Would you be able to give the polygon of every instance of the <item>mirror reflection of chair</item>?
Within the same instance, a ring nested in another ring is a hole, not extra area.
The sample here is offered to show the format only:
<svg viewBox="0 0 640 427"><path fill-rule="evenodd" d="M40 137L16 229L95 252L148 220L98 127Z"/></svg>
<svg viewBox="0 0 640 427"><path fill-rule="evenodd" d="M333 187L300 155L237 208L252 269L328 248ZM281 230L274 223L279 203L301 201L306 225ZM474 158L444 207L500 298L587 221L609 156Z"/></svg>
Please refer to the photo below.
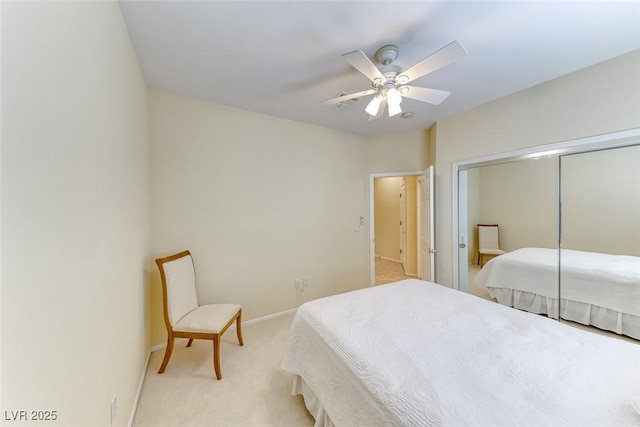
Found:
<svg viewBox="0 0 640 427"><path fill-rule="evenodd" d="M498 224L477 224L478 236L478 263L482 269L484 262L484 256L497 256L505 253L505 251L501 250L499 246L499 228Z"/></svg>
<svg viewBox="0 0 640 427"><path fill-rule="evenodd" d="M165 324L167 328L167 345L164 358L158 373L164 372L172 353L175 338L188 338L187 348L190 347L194 339L205 339L213 341L213 351L214 367L218 381L222 378L220 366L220 338L231 325L236 321L238 343L242 346L243 342L241 328L241 306L237 304L217 304L199 305L197 300L195 274L195 269L192 257L188 250L168 257L156 259L156 263L160 271L163 291L163 303Z"/></svg>

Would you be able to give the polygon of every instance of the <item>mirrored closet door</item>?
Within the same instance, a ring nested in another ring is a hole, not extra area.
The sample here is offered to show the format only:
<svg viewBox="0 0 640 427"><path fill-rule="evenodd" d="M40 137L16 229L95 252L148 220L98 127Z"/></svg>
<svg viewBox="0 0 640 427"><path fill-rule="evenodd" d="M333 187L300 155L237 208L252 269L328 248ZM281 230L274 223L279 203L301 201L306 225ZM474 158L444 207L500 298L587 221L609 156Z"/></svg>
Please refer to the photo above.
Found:
<svg viewBox="0 0 640 427"><path fill-rule="evenodd" d="M562 304L562 318L585 325L590 325L640 340L640 145L631 146L560 156L561 241L562 249L560 253L560 293Z"/></svg>
<svg viewBox="0 0 640 427"><path fill-rule="evenodd" d="M640 340L640 130L631 133L614 134L581 144L572 142L565 147L542 147L537 154L533 148L529 153L463 162L458 170L454 169L458 197L454 217L458 219L457 283L460 290L509 306L558 319L596 331L605 330ZM487 244L479 241L478 225L496 225L498 245L505 255L491 256L479 255Z"/></svg>

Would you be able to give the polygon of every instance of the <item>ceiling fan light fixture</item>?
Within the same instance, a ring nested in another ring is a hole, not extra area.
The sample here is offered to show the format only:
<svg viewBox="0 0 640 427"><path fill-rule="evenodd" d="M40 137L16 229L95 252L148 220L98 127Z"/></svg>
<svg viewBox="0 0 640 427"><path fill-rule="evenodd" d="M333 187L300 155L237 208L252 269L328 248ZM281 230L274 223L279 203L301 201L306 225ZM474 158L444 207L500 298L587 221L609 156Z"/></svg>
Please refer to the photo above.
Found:
<svg viewBox="0 0 640 427"><path fill-rule="evenodd" d="M369 115L373 116L377 115L381 103L381 99L377 96L374 96L372 100L370 101L365 110Z"/></svg>
<svg viewBox="0 0 640 427"><path fill-rule="evenodd" d="M388 106L389 117L391 117L401 113L402 112L401 105L402 97L399 91L394 88L390 88L386 94Z"/></svg>
<svg viewBox="0 0 640 427"><path fill-rule="evenodd" d="M403 112L401 108L400 103L388 102L388 109L389 117L392 117Z"/></svg>
<svg viewBox="0 0 640 427"><path fill-rule="evenodd" d="M388 102L392 104L396 104L398 105L402 102L402 97L400 93L397 89L393 88L392 88L388 90L386 94Z"/></svg>

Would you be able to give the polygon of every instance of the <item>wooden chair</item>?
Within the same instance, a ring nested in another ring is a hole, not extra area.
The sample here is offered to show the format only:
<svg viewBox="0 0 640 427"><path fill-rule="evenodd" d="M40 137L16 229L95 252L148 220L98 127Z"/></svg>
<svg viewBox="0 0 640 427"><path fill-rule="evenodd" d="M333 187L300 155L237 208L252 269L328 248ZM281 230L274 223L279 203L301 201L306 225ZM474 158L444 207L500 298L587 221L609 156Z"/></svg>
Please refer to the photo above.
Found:
<svg viewBox="0 0 640 427"><path fill-rule="evenodd" d="M478 264L482 267L484 264L484 256L496 256L506 253L499 248L499 228L498 224L477 224L478 236Z"/></svg>
<svg viewBox="0 0 640 427"><path fill-rule="evenodd" d="M195 275L195 269L192 257L188 250L177 254L155 260L161 275L163 295L164 318L167 331L167 345L164 358L158 373L164 372L172 353L175 338L188 338L187 347L190 347L194 339L207 339L213 341L213 355L215 372L218 380L222 378L220 366L220 338L235 320L237 327L237 335L239 346L243 345L241 329L241 306L237 304L211 304L199 306L197 299Z"/></svg>

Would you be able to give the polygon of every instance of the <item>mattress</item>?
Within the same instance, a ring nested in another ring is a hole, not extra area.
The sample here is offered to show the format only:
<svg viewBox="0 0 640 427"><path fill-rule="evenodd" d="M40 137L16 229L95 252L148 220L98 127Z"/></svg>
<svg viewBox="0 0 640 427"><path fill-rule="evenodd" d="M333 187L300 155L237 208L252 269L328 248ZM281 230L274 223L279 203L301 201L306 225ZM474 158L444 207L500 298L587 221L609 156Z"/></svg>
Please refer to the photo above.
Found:
<svg viewBox="0 0 640 427"><path fill-rule="evenodd" d="M604 254L563 249L560 257L561 273L559 277L558 270L559 253L557 249L537 248L522 248L491 259L478 274L474 281L478 287L487 289L490 295L495 298L502 304L537 313L546 314L554 317L558 317L558 283L560 283L562 317L569 320L592 325L640 339L640 257Z"/></svg>
<svg viewBox="0 0 640 427"><path fill-rule="evenodd" d="M631 426L640 424L640 414L632 406L633 399L640 397L640 346L630 343L572 328L551 319L516 310L429 282L409 279L397 283L369 288L324 298L303 304L296 314L282 361L282 368L300 377L293 392L300 393L304 387L314 399L313 405L324 417L317 424L334 424L338 426L427 426L504 425L533 426Z"/></svg>

